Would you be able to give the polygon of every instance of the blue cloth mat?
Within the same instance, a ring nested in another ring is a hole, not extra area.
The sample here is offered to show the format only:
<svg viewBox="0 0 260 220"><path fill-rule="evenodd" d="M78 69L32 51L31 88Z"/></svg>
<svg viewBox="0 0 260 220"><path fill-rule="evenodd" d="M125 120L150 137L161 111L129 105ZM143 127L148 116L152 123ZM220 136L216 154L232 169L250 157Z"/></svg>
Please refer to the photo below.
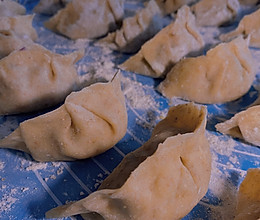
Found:
<svg viewBox="0 0 260 220"><path fill-rule="evenodd" d="M128 128L125 136L116 146L104 153L93 158L72 162L58 162L40 163L36 162L27 154L13 150L5 149L0 149L0 219L44 219L45 212L59 205L84 198L98 188L103 179L107 177L123 158L126 154L136 149L149 139L153 128L167 113L169 106L185 102L179 99L175 99L170 102L160 95L155 89L160 81L151 78L122 71L122 88L125 95L128 115ZM207 105L208 111L207 136L211 145L212 157L212 174L208 192L198 204L184 219L203 219L207 220L220 219L232 219L234 212L237 188L243 179L248 168L259 167L260 155L260 148L218 133L215 129L215 124L230 118L236 113L247 108L258 96L260 85L258 68L258 74L250 91L238 100L220 105ZM83 47L86 48L86 55L77 64L78 73L88 79L89 84L99 81L107 81L111 79L116 71L116 65L123 62L129 55L120 54L99 46L88 40L82 40L72 41L64 37L51 32L43 27L43 22L50 17L36 15L33 24L39 35L38 43L55 52L65 54ZM40 112L20 115L0 116L0 139L13 131L23 121L54 109L54 108ZM144 1L127 0L126 5L129 14L133 13ZM19 0L26 7L29 14L38 1L31 0ZM209 29L202 29L202 33L219 33L220 29ZM260 57L260 50L250 49L259 63ZM207 36L213 41L215 37ZM81 219L78 215L72 218Z"/></svg>

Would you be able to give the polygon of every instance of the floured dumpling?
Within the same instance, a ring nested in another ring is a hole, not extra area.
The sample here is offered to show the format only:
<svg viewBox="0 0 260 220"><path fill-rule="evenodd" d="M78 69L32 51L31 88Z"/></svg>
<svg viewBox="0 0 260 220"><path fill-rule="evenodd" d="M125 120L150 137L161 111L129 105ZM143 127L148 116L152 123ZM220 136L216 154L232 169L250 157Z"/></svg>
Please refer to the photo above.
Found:
<svg viewBox="0 0 260 220"><path fill-rule="evenodd" d="M239 188L238 197L238 201L236 209L237 210L236 215L234 220L259 220L260 218L260 168L252 168L247 171L247 174L245 178L242 182Z"/></svg>
<svg viewBox="0 0 260 220"><path fill-rule="evenodd" d="M260 9L258 9L258 10L251 14L244 16L240 22L238 26L235 30L225 34L222 34L219 38L223 41L229 40L240 35L246 36L250 35L250 42L249 44L250 46L260 48Z"/></svg>
<svg viewBox="0 0 260 220"><path fill-rule="evenodd" d="M49 21L45 22L45 26L50 29L54 31L62 34L72 39L87 38L96 38L104 35L111 31L115 30L117 28L117 24L121 22L124 14L124 0L73 0L69 3L68 3L64 9L59 10L57 14L52 17Z"/></svg>
<svg viewBox="0 0 260 220"><path fill-rule="evenodd" d="M163 29L150 40L145 43L137 54L131 57L121 65L121 68L126 70L145 75L157 78L157 77L161 77L167 73L171 67L175 64L182 58L188 54L192 52L200 50L204 46L204 42L195 24L195 19L190 10L188 6L184 6L178 10L177 17L175 21Z"/></svg>
<svg viewBox="0 0 260 220"><path fill-rule="evenodd" d="M256 106L254 106L249 108L246 110L236 114L236 115L229 120L226 121L222 123L217 124L216 127L218 131L224 134L227 134L237 138L244 139L244 140L257 146L260 146L260 105Z"/></svg>
<svg viewBox="0 0 260 220"><path fill-rule="evenodd" d="M170 14L171 13L175 12L184 5L189 5L197 1L198 0L156 0L157 3L164 13L166 15Z"/></svg>
<svg viewBox="0 0 260 220"><path fill-rule="evenodd" d="M205 136L206 114L206 108L197 106L191 103L190 104L180 105L170 109L166 118L157 124L150 139L141 147L133 152L128 154L109 176L104 181L98 190L82 200L58 207L46 213L46 217L51 218L62 217L80 214L86 219L95 219L94 216L99 216L98 219L115 220L139 220L180 219L189 213L192 209L207 192L211 170L211 156L208 142Z"/></svg>
<svg viewBox="0 0 260 220"><path fill-rule="evenodd" d="M247 45L248 42L241 37L239 37L228 43L222 43L208 51L206 55L193 58L187 58L182 60L174 66L168 74L165 80L160 84L158 89L165 97L169 98L178 97L192 101L209 104L226 102L234 100L245 94L249 89L255 77L256 71L256 66L250 51Z"/></svg>
<svg viewBox="0 0 260 220"><path fill-rule="evenodd" d="M32 27L32 21L34 17L34 15L24 15L26 16L4 17L0 17L0 58L6 56L15 50L20 49L31 44L38 38L36 30Z"/></svg>
<svg viewBox="0 0 260 220"><path fill-rule="evenodd" d="M1 0L0 3L0 17L3 16L11 16L20 15L24 15L26 14L26 10L25 7L15 1L11 0Z"/></svg>
<svg viewBox="0 0 260 220"><path fill-rule="evenodd" d="M23 48L13 52L8 56L0 60L0 115L7 114L21 113L38 110L58 103L62 102L67 95L74 89L76 88L78 81L78 77L77 72L73 64L75 64L84 54L83 50L66 55L56 54L36 44L27 48Z"/></svg>
<svg viewBox="0 0 260 220"><path fill-rule="evenodd" d="M44 14L48 15L52 15L56 13L59 10L65 7L67 3L71 1L72 0L40 0L38 4L34 7L33 11L36 13Z"/></svg>
<svg viewBox="0 0 260 220"><path fill-rule="evenodd" d="M125 135L127 126L127 115L124 97L121 88L120 79L118 75L112 82L106 83L97 83L85 88L78 92L74 92L69 95L62 106L55 110L48 113L26 121L22 122L16 130L8 136L0 141L0 146L4 148L8 148L20 150L31 154L34 159L38 161L50 161L69 160L82 159L94 156L107 150L112 147Z"/></svg>
<svg viewBox="0 0 260 220"><path fill-rule="evenodd" d="M145 41L151 38L161 29L162 29L162 25L161 12L157 4L154 0L150 0L146 6L146 7L136 13L135 16L124 19L121 29L109 34L109 35L100 41L100 42L108 45L111 49L116 50L123 52L132 53L137 52Z"/></svg>
<svg viewBox="0 0 260 220"><path fill-rule="evenodd" d="M192 11L194 12L196 19L196 23L200 26L219 26L232 20L235 18L240 8L240 4L239 4L238 0L202 0L192 6Z"/></svg>

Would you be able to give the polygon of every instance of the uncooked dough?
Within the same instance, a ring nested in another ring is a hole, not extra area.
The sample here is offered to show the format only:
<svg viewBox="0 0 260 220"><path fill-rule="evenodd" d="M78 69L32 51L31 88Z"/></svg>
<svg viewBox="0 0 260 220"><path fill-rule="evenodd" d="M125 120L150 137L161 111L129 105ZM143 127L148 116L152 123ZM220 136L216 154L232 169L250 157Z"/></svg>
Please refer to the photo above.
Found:
<svg viewBox="0 0 260 220"><path fill-rule="evenodd" d="M238 197L238 201L236 209L236 215L234 220L259 220L260 218L260 168L252 168L248 170L245 178L242 182L239 188Z"/></svg>
<svg viewBox="0 0 260 220"><path fill-rule="evenodd" d="M211 155L208 141L205 136L206 116L206 107L198 106L191 103L172 107L169 111L167 117L156 125L151 137L142 147L127 155L119 165L101 185L98 191L79 201L56 208L46 213L47 218L54 218L82 214L84 219L93 219L97 214L108 220L136 220L145 219L149 220L168 219L175 220L180 219L189 213L192 209L207 192L211 170Z"/></svg>
<svg viewBox="0 0 260 220"><path fill-rule="evenodd" d="M260 21L259 23L260 17L260 9L259 9L253 13L250 14L243 17L238 26L235 30L225 34L220 35L220 39L223 41L227 41L240 35L242 35L245 37L249 36L250 42L249 40L249 45L253 47L260 48Z"/></svg>
<svg viewBox="0 0 260 220"><path fill-rule="evenodd" d="M198 1L199 0L156 0L157 3L165 15L167 15L171 13L175 12L184 5L190 5Z"/></svg>
<svg viewBox="0 0 260 220"><path fill-rule="evenodd" d="M31 44L36 40L38 36L36 31L33 27L32 25L32 21L34 17L34 15L23 15L25 16L4 17L0 17L0 58L2 58L6 56L12 52L12 51L20 49L27 46Z"/></svg>
<svg viewBox="0 0 260 220"><path fill-rule="evenodd" d="M55 110L40 116L22 122L16 130L8 136L0 141L1 148L8 148L20 150L31 154L34 159L38 161L53 161L83 159L94 156L103 152L114 146L126 133L127 125L127 115L124 97L121 89L121 85L119 75L111 82L105 83L97 83L85 88L78 92L71 93L66 99L64 104Z"/></svg>
<svg viewBox="0 0 260 220"><path fill-rule="evenodd" d="M222 123L217 124L216 127L218 131L224 134L227 134L237 138L244 139L244 140L257 146L260 146L260 105L256 106L251 107L244 111L238 113L233 117L229 120L226 121Z"/></svg>
<svg viewBox="0 0 260 220"><path fill-rule="evenodd" d="M158 32L162 29L163 25L162 23L161 12L157 4L154 0L150 0L146 6L142 9L137 12L133 17L128 17L124 19L121 29L111 33L105 38L100 40L100 43L104 43L112 49L115 50L128 53L134 53L138 51L142 45L144 43L151 38Z"/></svg>
<svg viewBox="0 0 260 220"><path fill-rule="evenodd" d="M84 54L83 50L66 55L55 54L41 46L36 44L22 48L13 52L9 55L0 60L0 115L30 112L48 107L62 102L70 92L77 88L78 84L78 76L74 65L78 60L82 58Z"/></svg>
<svg viewBox="0 0 260 220"><path fill-rule="evenodd" d="M0 3L0 17L3 16L3 17L6 16L25 15L26 14L26 10L24 6L20 4L15 1L11 0L1 0Z"/></svg>
<svg viewBox="0 0 260 220"><path fill-rule="evenodd" d="M192 6L192 11L194 12L196 19L196 23L200 26L219 26L226 23L231 21L236 17L239 10L240 9L240 5L238 0L202 0Z"/></svg>
<svg viewBox="0 0 260 220"><path fill-rule="evenodd" d="M165 80L159 85L158 89L165 97L169 98L178 97L192 101L209 104L222 103L234 100L245 94L250 88L255 78L256 70L256 65L248 47L248 42L241 37L239 37L228 43L221 43L214 48L208 51L206 55L193 58L187 58L182 60L173 67L167 75Z"/></svg>
<svg viewBox="0 0 260 220"><path fill-rule="evenodd" d="M54 31L62 34L72 39L87 38L95 38L100 37L106 35L110 31L114 31L122 20L124 15L124 0L73 0L67 4L65 8L60 10L49 20L45 24L46 27Z"/></svg>
<svg viewBox="0 0 260 220"><path fill-rule="evenodd" d="M190 10L189 6L184 6L179 9L177 15L176 20L163 29L152 38L143 45L137 54L131 57L123 63L120 67L125 70L145 75L150 76L155 78L162 77L169 71L171 67L175 64L182 58L192 52L199 51L204 47L204 43L203 39L198 30L195 24L195 19Z"/></svg>

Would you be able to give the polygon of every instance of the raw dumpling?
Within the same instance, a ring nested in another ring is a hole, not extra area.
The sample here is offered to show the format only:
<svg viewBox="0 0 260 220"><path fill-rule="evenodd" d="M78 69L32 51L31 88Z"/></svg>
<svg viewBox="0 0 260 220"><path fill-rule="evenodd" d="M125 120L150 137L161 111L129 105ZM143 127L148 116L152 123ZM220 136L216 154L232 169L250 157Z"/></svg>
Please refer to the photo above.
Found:
<svg viewBox="0 0 260 220"><path fill-rule="evenodd" d="M259 220L260 218L260 168L252 168L247 171L247 174L245 178L240 185L238 195L237 212L234 220Z"/></svg>
<svg viewBox="0 0 260 220"><path fill-rule="evenodd" d="M230 32L226 34L222 34L219 38L223 41L229 40L240 35L242 35L246 36L250 35L249 40L250 38L250 42L249 45L253 47L257 47L260 48L260 21L259 23L260 17L260 9L258 9L258 10L251 14L244 16L240 22L238 26L235 30Z"/></svg>
<svg viewBox="0 0 260 220"><path fill-rule="evenodd" d="M159 86L159 90L166 98L178 97L197 102L210 104L228 102L237 99L246 93L249 89L255 77L256 71L256 66L250 51L247 45L247 40L244 40L241 36L228 43L222 43L207 52L206 56L201 56L194 58L187 58L182 60L174 66L168 74L166 78Z"/></svg>
<svg viewBox="0 0 260 220"><path fill-rule="evenodd" d="M230 21L235 18L240 8L240 4L239 4L238 0L202 0L192 6L192 11L194 12L196 19L196 23L200 26L219 26Z"/></svg>
<svg viewBox="0 0 260 220"><path fill-rule="evenodd" d="M37 34L36 30L32 27L32 21L34 17L34 15L24 15L26 16L4 17L0 17L0 58L2 58L10 53L15 50L20 49L33 43L37 38Z"/></svg>
<svg viewBox="0 0 260 220"><path fill-rule="evenodd" d="M121 88L120 79L118 75L112 82L106 83L98 83L85 88L78 92L74 92L69 95L62 106L55 110L48 113L26 121L22 122L16 130L8 136L0 141L0 147L9 148L20 150L31 154L34 159L38 161L47 161L70 160L81 159L91 157L103 152L114 146L126 133L127 123L127 115L124 97Z"/></svg>
<svg viewBox="0 0 260 220"><path fill-rule="evenodd" d="M26 10L25 7L18 3L12 0L1 0L0 3L0 17L3 16L9 16L22 15L26 14Z"/></svg>
<svg viewBox="0 0 260 220"><path fill-rule="evenodd" d="M46 213L47 218L65 217L73 215L82 214L84 219L93 219L93 216L98 216L102 219L111 220L139 220L180 219L189 213L192 209L207 192L211 170L211 156L208 142L205 136L206 114L206 108L197 106L191 103L170 108L166 118L157 124L150 139L142 147L127 155L123 160L107 179L102 183L98 191L79 201L55 208Z"/></svg>
<svg viewBox="0 0 260 220"><path fill-rule="evenodd" d="M175 12L184 5L189 5L197 1L198 0L156 0L157 3L164 13L166 15L170 14L171 13Z"/></svg>
<svg viewBox="0 0 260 220"><path fill-rule="evenodd" d="M163 29L150 40L143 45L140 50L137 54L131 57L121 65L121 68L126 70L145 75L157 78L157 77L161 77L167 73L171 67L175 64L182 58L188 54L192 52L200 50L204 46L204 42L200 34L195 25L195 19L190 10L188 6L184 6L178 10L177 17L175 21Z"/></svg>
<svg viewBox="0 0 260 220"><path fill-rule="evenodd" d="M71 1L72 0L40 0L38 4L34 7L33 11L36 13L44 14L48 15L52 15L56 13L59 10L65 7L67 3Z"/></svg>
<svg viewBox="0 0 260 220"><path fill-rule="evenodd" d="M0 60L0 115L7 114L21 113L38 110L62 102L67 95L74 89L76 88L78 81L78 77L77 72L73 64L74 64L84 55L83 51L74 52L74 53L66 55L55 54L39 45L32 45L30 47L15 51L8 56Z"/></svg>
<svg viewBox="0 0 260 220"><path fill-rule="evenodd" d="M124 0L73 0L69 3L68 3L64 9L59 10L57 14L53 16L50 20L45 23L46 27L54 31L62 34L72 39L87 38L96 38L104 35L111 31L115 30L117 28L117 24L121 22L124 14Z"/></svg>
<svg viewBox="0 0 260 220"><path fill-rule="evenodd" d="M132 53L137 52L145 41L146 41L155 35L162 27L162 20L160 16L161 12L157 4L154 0L150 0L144 9L141 10L136 13L135 16L124 19L121 29L109 34L109 35L100 41L100 42L108 45L111 49L121 51L121 52Z"/></svg>
<svg viewBox="0 0 260 220"><path fill-rule="evenodd" d="M236 115L229 120L226 121L222 123L217 124L216 127L218 131L224 134L227 134L237 138L244 139L244 140L257 146L260 146L260 105L256 106L254 106L249 108L246 110L236 114Z"/></svg>

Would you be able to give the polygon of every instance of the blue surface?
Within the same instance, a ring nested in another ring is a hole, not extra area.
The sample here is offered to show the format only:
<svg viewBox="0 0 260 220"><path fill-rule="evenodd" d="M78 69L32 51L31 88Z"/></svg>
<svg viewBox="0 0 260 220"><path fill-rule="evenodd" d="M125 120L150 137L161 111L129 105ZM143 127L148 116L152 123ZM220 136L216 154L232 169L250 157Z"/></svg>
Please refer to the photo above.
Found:
<svg viewBox="0 0 260 220"><path fill-rule="evenodd" d="M14 150L0 149L0 219L44 219L45 212L52 208L67 202L81 199L97 189L101 182L118 164L126 154L136 149L149 139L153 127L166 113L171 104L155 90L160 80L155 80L144 76L123 72L122 87L125 95L129 121L126 135L115 147L102 154L90 159L72 162L62 162L38 163L32 160L29 155ZM208 113L207 133L210 138L211 147L213 158L213 165L212 178L208 193L202 200L184 219L229 219L230 213L224 214L229 209L228 204L232 199L234 195L248 168L259 167L260 155L260 148L220 134L215 131L215 124L230 118L236 113L248 107L258 97L259 79L259 74L249 92L238 100L220 105L207 105L209 114ZM79 75L89 75L90 82L110 80L116 70L107 64L113 63L119 64L129 56L107 50L95 45L94 42L81 40L75 42L51 32L43 27L43 22L49 17L36 15L34 21L34 25L39 35L38 42L53 51L64 54L80 48L82 44L86 46L86 56L76 65ZM51 110L49 109L44 111L30 114L0 117L0 139L16 128L20 122ZM26 6L29 14L37 1L29 0L19 1ZM134 10L138 0L128 0L127 4L130 10ZM255 58L259 61L258 50L252 48ZM182 103L182 100L176 99L173 104ZM82 219L78 215L77 219ZM143 100L143 104L139 103Z"/></svg>

